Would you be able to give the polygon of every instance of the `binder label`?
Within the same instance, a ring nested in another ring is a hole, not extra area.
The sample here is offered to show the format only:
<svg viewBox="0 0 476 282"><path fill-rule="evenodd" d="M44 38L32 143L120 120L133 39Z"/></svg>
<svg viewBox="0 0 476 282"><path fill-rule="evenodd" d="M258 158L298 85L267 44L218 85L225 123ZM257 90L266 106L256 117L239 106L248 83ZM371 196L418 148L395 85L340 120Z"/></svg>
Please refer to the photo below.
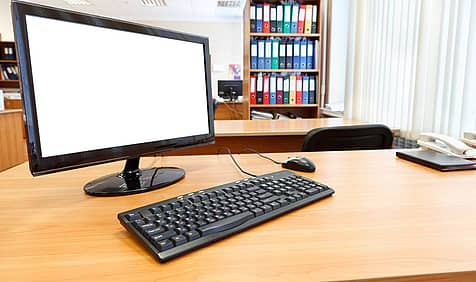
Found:
<svg viewBox="0 0 476 282"><path fill-rule="evenodd" d="M281 5L280 4L277 8L277 21L282 21L283 19L283 10Z"/></svg>
<svg viewBox="0 0 476 282"><path fill-rule="evenodd" d="M283 88L285 92L288 92L289 90L289 78L285 78L287 79L284 79Z"/></svg>
<svg viewBox="0 0 476 282"><path fill-rule="evenodd" d="M306 55L306 44L302 44L301 47L300 53L301 51L301 56L305 57Z"/></svg>
<svg viewBox="0 0 476 282"><path fill-rule="evenodd" d="M256 19L256 7L254 6L250 6L250 20L252 20Z"/></svg>
<svg viewBox="0 0 476 282"><path fill-rule="evenodd" d="M255 78L253 77L250 82L250 92L253 93L255 92L256 82L255 83Z"/></svg>
<svg viewBox="0 0 476 282"><path fill-rule="evenodd" d="M276 77L272 77L274 76L270 77L270 92L272 93L276 92Z"/></svg>
<svg viewBox="0 0 476 282"><path fill-rule="evenodd" d="M256 84L257 90L258 92L262 92L263 86L263 80L262 76L258 76L257 81L257 86Z"/></svg>
<svg viewBox="0 0 476 282"><path fill-rule="evenodd" d="M262 20L263 14L262 7L257 7L256 10L256 19L258 20Z"/></svg>
<svg viewBox="0 0 476 282"><path fill-rule="evenodd" d="M271 42L266 42L265 51L265 57L267 58L271 58Z"/></svg>
<svg viewBox="0 0 476 282"><path fill-rule="evenodd" d="M273 52L272 57L279 57L278 51L279 49L279 42L277 41L275 42L273 42Z"/></svg>
<svg viewBox="0 0 476 282"><path fill-rule="evenodd" d="M257 56L257 51L258 53L257 49L257 45L256 44L252 44L251 47L251 56Z"/></svg>
<svg viewBox="0 0 476 282"><path fill-rule="evenodd" d="M283 89L283 84L282 86L283 82L283 78L282 77L278 77L277 80L277 91L282 91Z"/></svg>
<svg viewBox="0 0 476 282"><path fill-rule="evenodd" d="M263 19L263 21L269 21L270 17L269 12L270 14L269 8L268 6L268 8L264 8Z"/></svg>
<svg viewBox="0 0 476 282"><path fill-rule="evenodd" d="M314 91L315 89L315 80L314 78L310 78L309 81L309 89L310 91Z"/></svg>
<svg viewBox="0 0 476 282"><path fill-rule="evenodd" d="M284 57L286 53L285 54L286 50L286 46L285 44L281 44L280 47L279 56Z"/></svg>
<svg viewBox="0 0 476 282"><path fill-rule="evenodd" d="M271 8L271 21L276 21L277 15L276 16L277 11L276 13L276 8Z"/></svg>
<svg viewBox="0 0 476 282"><path fill-rule="evenodd" d="M303 9L301 8L299 12L299 21L304 21L305 19L305 9Z"/></svg>

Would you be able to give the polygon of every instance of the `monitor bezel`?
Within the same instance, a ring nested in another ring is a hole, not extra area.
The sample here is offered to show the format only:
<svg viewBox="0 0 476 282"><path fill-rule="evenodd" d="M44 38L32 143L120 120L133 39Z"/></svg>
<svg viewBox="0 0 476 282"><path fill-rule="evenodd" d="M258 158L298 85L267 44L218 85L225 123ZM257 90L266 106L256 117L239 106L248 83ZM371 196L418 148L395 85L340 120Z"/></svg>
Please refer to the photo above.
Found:
<svg viewBox="0 0 476 282"><path fill-rule="evenodd" d="M17 1L12 1L12 14L20 77L20 85L25 123L30 170L34 176L98 164L132 158L186 148L214 143L214 128L213 105L211 83L209 42L208 38L141 24L128 22L122 20L103 17L36 4ZM209 134L205 134L144 143L134 144L48 157L42 157L33 81L26 24L26 15L35 16L119 30L185 41L202 44L204 53L204 71L206 83L208 119Z"/></svg>
<svg viewBox="0 0 476 282"><path fill-rule="evenodd" d="M220 90L224 90L222 88L229 83L230 84L232 84L235 88L235 86L239 87L239 93L237 93L236 97L244 96L243 95L243 81L241 80L218 80L217 82L218 96L224 98L229 98L229 96L225 94L220 94Z"/></svg>

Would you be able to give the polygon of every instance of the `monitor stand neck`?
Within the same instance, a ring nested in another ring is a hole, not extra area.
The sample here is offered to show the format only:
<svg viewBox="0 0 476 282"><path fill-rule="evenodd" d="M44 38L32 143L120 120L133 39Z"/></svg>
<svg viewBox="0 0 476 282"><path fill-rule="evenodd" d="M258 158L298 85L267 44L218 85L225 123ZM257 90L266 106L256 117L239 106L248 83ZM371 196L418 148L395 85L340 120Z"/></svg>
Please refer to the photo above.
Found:
<svg viewBox="0 0 476 282"><path fill-rule="evenodd" d="M125 181L128 187L140 187L140 177L142 174L142 172L139 167L139 163L140 157L136 157L138 158L127 159L126 162L124 169L121 174L121 176Z"/></svg>
<svg viewBox="0 0 476 282"><path fill-rule="evenodd" d="M127 159L124 168L122 172L109 175L100 178L86 184L84 190L87 194L95 196L115 196L133 194L145 192L164 187L172 184L178 181L184 177L185 173L184 169L173 167L166 167L143 169L139 169L139 163L140 157Z"/></svg>

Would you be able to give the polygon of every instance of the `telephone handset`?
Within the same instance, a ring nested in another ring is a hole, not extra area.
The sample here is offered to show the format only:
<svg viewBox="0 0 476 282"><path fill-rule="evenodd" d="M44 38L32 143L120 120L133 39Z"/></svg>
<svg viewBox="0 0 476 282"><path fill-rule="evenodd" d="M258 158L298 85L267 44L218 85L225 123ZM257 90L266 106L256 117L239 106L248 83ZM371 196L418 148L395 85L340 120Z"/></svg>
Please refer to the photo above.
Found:
<svg viewBox="0 0 476 282"><path fill-rule="evenodd" d="M474 132L465 132L463 137L462 141L468 145L476 148L476 131L472 131Z"/></svg>
<svg viewBox="0 0 476 282"><path fill-rule="evenodd" d="M468 146L462 142L456 139L441 134L431 133L421 133L419 138L417 142L420 146L426 148L446 154L468 159L476 158L476 150Z"/></svg>

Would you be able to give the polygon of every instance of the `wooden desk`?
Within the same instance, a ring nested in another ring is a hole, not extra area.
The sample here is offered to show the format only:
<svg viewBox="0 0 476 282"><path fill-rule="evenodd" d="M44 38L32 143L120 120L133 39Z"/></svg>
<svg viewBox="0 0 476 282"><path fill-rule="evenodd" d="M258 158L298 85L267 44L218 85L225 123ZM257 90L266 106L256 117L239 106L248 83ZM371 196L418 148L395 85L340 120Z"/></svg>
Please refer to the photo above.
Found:
<svg viewBox="0 0 476 282"><path fill-rule="evenodd" d="M0 173L0 270L2 281L171 281L330 281L354 279L361 280L376 278L391 281L419 281L430 279L441 281L476 281L476 206L475 171L453 172L442 173L395 157L395 151L355 151L306 153L318 166L318 172L301 174L327 184L337 191L333 196L161 265L120 225L116 217L119 212L193 191L243 178L227 155L150 158L143 159L142 166L179 166L186 170L186 177L172 186L143 194L111 198L89 197L82 192L82 185L91 179L122 169L123 162L119 162L34 178L29 175L26 163ZM258 174L268 173L280 169L277 165L252 155L239 155L238 160L245 169ZM269 155L275 158L284 159L296 153Z"/></svg>
<svg viewBox="0 0 476 282"><path fill-rule="evenodd" d="M24 131L22 110L7 110L5 111L0 111L0 171L4 170L24 162L27 160L26 147Z"/></svg>
<svg viewBox="0 0 476 282"><path fill-rule="evenodd" d="M321 118L319 119L302 119L280 120L215 120L215 144L210 146L181 150L169 153L166 155L185 155L208 154L216 154L219 148L223 146L230 147L234 153L238 153L245 148L252 148L262 153L275 152L294 152L301 151L303 140L308 131L315 128L335 126L365 124L365 122L360 122L338 118Z"/></svg>

